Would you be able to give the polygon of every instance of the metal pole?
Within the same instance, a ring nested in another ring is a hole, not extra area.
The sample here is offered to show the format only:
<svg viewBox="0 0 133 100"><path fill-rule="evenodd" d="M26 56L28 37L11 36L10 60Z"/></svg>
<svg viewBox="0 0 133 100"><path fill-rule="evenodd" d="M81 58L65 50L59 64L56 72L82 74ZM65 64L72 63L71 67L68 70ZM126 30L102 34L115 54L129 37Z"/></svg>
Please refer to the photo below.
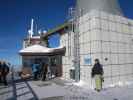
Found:
<svg viewBox="0 0 133 100"><path fill-rule="evenodd" d="M73 47L73 55L70 55L72 58L73 65L72 65L75 69L75 74L74 72L75 76L75 80L76 82L80 81L80 51L79 36L79 20L78 22L80 15L81 17L81 14L79 15L78 16L77 9L75 11L75 8L70 8L70 15L72 26L71 25L72 30L71 34L67 34L70 35L72 34L73 36L72 35L73 39L72 38L73 42L73 46L70 47ZM71 37L72 36L69 36L69 40ZM80 13L82 13L81 11Z"/></svg>
<svg viewBox="0 0 133 100"><path fill-rule="evenodd" d="M79 17L81 17L81 14L79 15L77 14L77 11L75 11L75 15L74 15L74 24L75 26L74 26L75 30L74 30L74 67L75 67L75 80L77 82L80 81L80 44L79 44ZM81 12L80 13L81 13Z"/></svg>

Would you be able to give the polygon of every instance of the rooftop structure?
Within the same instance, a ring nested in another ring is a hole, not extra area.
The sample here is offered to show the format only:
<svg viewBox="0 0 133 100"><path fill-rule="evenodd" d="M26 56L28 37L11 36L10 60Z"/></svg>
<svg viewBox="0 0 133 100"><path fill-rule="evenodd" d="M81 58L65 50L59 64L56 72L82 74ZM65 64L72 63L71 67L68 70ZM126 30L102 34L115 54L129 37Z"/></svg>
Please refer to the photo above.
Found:
<svg viewBox="0 0 133 100"><path fill-rule="evenodd" d="M23 68L27 68L31 69L33 64L37 63L41 64L46 63L44 64L49 64L49 65L51 76L57 77L62 76L62 71L61 58L63 54L64 56L65 51L65 47L61 46L60 46L56 48L48 48L48 38L49 34L54 31L55 32L56 30L56 33L59 29L61 31L63 30L59 27L50 32L48 32L44 30L43 29L43 33L40 29L36 35L34 31L34 25L33 27L34 23L33 25L34 20L32 18L31 25L31 29L29 31L28 36L24 39L23 43L23 47L19 52L19 53L22 57L22 66ZM66 25L62 25L61 27L66 27Z"/></svg>
<svg viewBox="0 0 133 100"><path fill-rule="evenodd" d="M61 54L61 50L63 53L65 51L65 47L61 46L56 48L50 48L42 46L38 44L34 45L33 45L23 49L18 52L22 55L33 55L31 56L35 55L39 55L37 56L42 55L44 56L45 55L50 55Z"/></svg>
<svg viewBox="0 0 133 100"><path fill-rule="evenodd" d="M23 41L23 48L28 48L26 47L38 44L45 46L47 46L47 42L49 42L47 40L43 41L42 40L41 35L46 33L46 31L42 31L44 32L40 33L41 32L39 29L39 31L35 33L34 30L34 21L32 18L31 23L31 27L28 31L28 35L27 36Z"/></svg>

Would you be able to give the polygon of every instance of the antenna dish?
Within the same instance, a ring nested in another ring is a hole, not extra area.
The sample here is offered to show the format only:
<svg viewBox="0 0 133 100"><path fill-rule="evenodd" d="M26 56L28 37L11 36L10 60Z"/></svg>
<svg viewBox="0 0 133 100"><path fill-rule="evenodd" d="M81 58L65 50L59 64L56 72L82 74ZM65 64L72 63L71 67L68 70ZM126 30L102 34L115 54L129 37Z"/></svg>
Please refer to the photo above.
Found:
<svg viewBox="0 0 133 100"><path fill-rule="evenodd" d="M41 30L38 30L38 31L39 36L42 32Z"/></svg>
<svg viewBox="0 0 133 100"><path fill-rule="evenodd" d="M48 32L45 30L43 30L43 34L46 34Z"/></svg>
<svg viewBox="0 0 133 100"><path fill-rule="evenodd" d="M31 32L30 28L28 31L29 35Z"/></svg>

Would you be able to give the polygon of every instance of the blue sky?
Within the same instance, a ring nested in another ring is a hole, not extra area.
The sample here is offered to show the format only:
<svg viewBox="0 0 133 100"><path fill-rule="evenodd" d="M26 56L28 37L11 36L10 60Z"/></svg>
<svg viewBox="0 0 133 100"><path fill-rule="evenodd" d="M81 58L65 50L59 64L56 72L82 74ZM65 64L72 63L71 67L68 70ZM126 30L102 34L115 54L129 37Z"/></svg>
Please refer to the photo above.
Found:
<svg viewBox="0 0 133 100"><path fill-rule="evenodd" d="M30 22L31 18L34 18L37 25L38 29L42 28L47 30L52 28L62 23L66 20L67 20L68 8L73 6L75 4L75 0L0 0L0 59L6 59L13 63L13 64L17 64L20 63L21 60L19 54L18 56L18 52L22 47L22 43L23 39L27 34L27 30L28 30L30 26ZM133 19L133 0L119 0L120 2L121 7L125 15L126 16ZM49 45L53 46L57 46L59 42L57 36L52 36L52 38L50 40L51 44Z"/></svg>

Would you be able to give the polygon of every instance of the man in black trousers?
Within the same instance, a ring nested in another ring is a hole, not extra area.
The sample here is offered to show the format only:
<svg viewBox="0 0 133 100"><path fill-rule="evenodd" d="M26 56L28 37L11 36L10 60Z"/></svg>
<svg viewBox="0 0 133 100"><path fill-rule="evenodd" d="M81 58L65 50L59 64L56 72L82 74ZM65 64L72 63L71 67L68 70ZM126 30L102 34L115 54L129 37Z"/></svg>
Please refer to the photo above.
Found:
<svg viewBox="0 0 133 100"><path fill-rule="evenodd" d="M95 91L96 89L99 93L102 88L103 76L104 73L103 68L103 67L100 63L99 59L95 59L95 63L92 69L92 74L91 72L92 75L92 79L94 76L95 80L95 84L96 86Z"/></svg>
<svg viewBox="0 0 133 100"><path fill-rule="evenodd" d="M6 64L7 63L3 61L1 64L2 72L2 77L1 77L3 82L6 87L7 84L7 76L9 72L9 66Z"/></svg>

